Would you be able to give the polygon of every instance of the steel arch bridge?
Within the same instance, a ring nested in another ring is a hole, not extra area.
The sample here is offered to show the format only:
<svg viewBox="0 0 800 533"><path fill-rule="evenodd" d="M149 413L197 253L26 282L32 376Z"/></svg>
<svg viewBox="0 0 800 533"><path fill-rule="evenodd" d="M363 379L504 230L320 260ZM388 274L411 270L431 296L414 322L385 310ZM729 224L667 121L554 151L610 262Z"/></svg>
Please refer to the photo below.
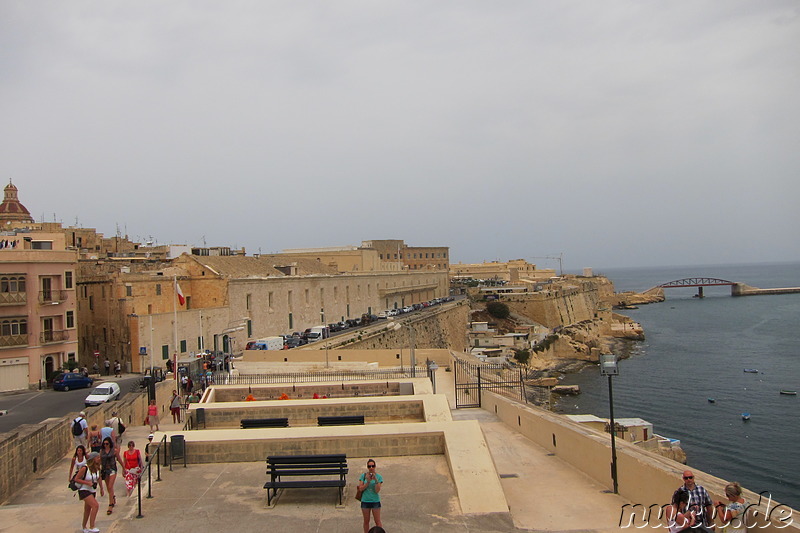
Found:
<svg viewBox="0 0 800 533"><path fill-rule="evenodd" d="M672 281L656 286L656 288L670 288L693 287L720 286L732 286L737 285L737 282L730 281L716 278L698 277L686 278Z"/></svg>

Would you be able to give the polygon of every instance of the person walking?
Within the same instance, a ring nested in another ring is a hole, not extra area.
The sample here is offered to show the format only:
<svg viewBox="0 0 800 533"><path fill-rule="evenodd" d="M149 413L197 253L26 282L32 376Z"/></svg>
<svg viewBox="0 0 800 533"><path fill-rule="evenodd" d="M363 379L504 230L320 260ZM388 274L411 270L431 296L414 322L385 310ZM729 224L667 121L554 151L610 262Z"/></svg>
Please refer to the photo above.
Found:
<svg viewBox="0 0 800 533"><path fill-rule="evenodd" d="M696 522L693 526L693 530L700 531L706 531L713 530L713 503L708 493L704 487L695 483L694 474L689 470L683 472L682 478L684 483L681 488L689 493L688 511L694 515Z"/></svg>
<svg viewBox="0 0 800 533"><path fill-rule="evenodd" d="M101 436L101 440L108 438L112 439L112 443L116 446L117 434L112 425L112 421L113 420L109 419L104 422L104 426L100 430Z"/></svg>
<svg viewBox="0 0 800 533"><path fill-rule="evenodd" d="M73 438L74 442L74 446L82 446L86 449L88 442L88 423L86 420L86 416L85 412L81 411L78 416L73 420L72 429Z"/></svg>
<svg viewBox="0 0 800 533"><path fill-rule="evenodd" d="M72 481L73 474L78 472L81 468L87 464L86 451L85 447L79 444L76 448L73 456L71 460L69 475L68 480Z"/></svg>
<svg viewBox="0 0 800 533"><path fill-rule="evenodd" d="M159 424L158 407L155 399L151 399L148 408L148 414L147 418L151 433L154 433L155 431L159 431Z"/></svg>
<svg viewBox="0 0 800 533"><path fill-rule="evenodd" d="M746 533L747 529L744 523L744 514L747 508L747 504L745 500L742 496L742 489L738 482L733 482L726 485L724 490L725 494L729 501L727 504L721 501L716 502L715 508L722 508L719 514L720 518L725 526L724 531L727 533Z"/></svg>
<svg viewBox="0 0 800 533"><path fill-rule="evenodd" d="M115 446L118 450L122 448L122 432L124 425L121 420L119 416L117 411L112 411L112 417L109 421L109 425L113 430L115 437Z"/></svg>
<svg viewBox="0 0 800 533"><path fill-rule="evenodd" d="M98 428L97 424L92 424L88 433L88 440L90 451L98 452L99 453L101 449L102 439L101 431Z"/></svg>
<svg viewBox="0 0 800 533"><path fill-rule="evenodd" d="M372 459L367 460L367 472L360 475L357 489L362 492L361 499L361 505L363 520L363 529L364 533L368 533L370 529L370 513L371 513L377 527L382 527L381 516L381 508L380 491L382 486L383 480L382 476L376 472L376 462Z"/></svg>
<svg viewBox="0 0 800 533"><path fill-rule="evenodd" d="M117 360L115 360L114 365L115 376L118 377L122 377L121 367L121 363Z"/></svg>
<svg viewBox="0 0 800 533"><path fill-rule="evenodd" d="M170 405L170 409L173 419L173 423L180 423L181 419L181 399L177 392L177 390L173 390L172 395L173 393L172 399Z"/></svg>
<svg viewBox="0 0 800 533"><path fill-rule="evenodd" d="M104 361L104 366L106 375L109 376L110 376L110 371L111 365L110 360L106 357Z"/></svg>
<svg viewBox="0 0 800 533"><path fill-rule="evenodd" d="M140 450L136 449L134 441L130 440L127 444L127 450L123 453L124 465L126 470L125 477L125 483L127 491L127 495L129 498L136 485L144 467L144 462L142 458Z"/></svg>
<svg viewBox="0 0 800 533"><path fill-rule="evenodd" d="M117 463L121 464L123 476L126 472L125 466L120 456L118 451L114 446L114 441L109 437L103 439L102 448L100 454L102 470L101 471L101 479L105 482L109 500L109 505L107 511L107 515L111 515L116 502L114 486L117 475Z"/></svg>
<svg viewBox="0 0 800 533"><path fill-rule="evenodd" d="M83 533L99 533L99 529L95 527L96 518L99 507L99 503L96 498L96 490L99 483L101 497L104 495L102 483L99 482L102 470L100 455L96 452L90 452L86 458L87 464L81 467L78 471L75 477L75 483L79 485L78 495L80 500L84 501L84 509L82 523Z"/></svg>

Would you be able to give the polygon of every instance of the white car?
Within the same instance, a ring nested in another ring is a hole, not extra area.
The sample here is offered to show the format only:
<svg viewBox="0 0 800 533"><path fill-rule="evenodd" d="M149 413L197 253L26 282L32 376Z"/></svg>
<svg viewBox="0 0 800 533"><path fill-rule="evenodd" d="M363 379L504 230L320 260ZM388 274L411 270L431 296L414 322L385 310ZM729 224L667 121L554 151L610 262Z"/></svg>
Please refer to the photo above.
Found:
<svg viewBox="0 0 800 533"><path fill-rule="evenodd" d="M85 399L85 405L86 407L99 405L110 401L119 399L121 392L119 385L115 382L106 382L96 387Z"/></svg>

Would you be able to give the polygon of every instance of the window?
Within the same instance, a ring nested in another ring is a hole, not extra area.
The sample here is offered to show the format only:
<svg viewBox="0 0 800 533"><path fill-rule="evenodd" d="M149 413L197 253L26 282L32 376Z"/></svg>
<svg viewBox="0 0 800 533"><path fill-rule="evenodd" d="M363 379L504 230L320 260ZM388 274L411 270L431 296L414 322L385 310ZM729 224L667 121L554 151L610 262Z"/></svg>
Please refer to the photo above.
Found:
<svg viewBox="0 0 800 533"><path fill-rule="evenodd" d="M247 332L248 338L252 337L253 333L252 332L252 320L247 320Z"/></svg>
<svg viewBox="0 0 800 533"><path fill-rule="evenodd" d="M155 289L156 295L161 295L162 293L161 288L161 284L156 284Z"/></svg>
<svg viewBox="0 0 800 533"><path fill-rule="evenodd" d="M288 326L290 330L293 329L293 317L292 313L289 313L288 316Z"/></svg>
<svg viewBox="0 0 800 533"><path fill-rule="evenodd" d="M271 309L273 308L273 292L271 291L269 292L268 293L268 308Z"/></svg>
<svg viewBox="0 0 800 533"><path fill-rule="evenodd" d="M31 249L40 250L53 250L53 241L33 241L31 244Z"/></svg>
<svg viewBox="0 0 800 533"><path fill-rule="evenodd" d="M203 349L203 338L199 336L197 338L197 350L199 351Z"/></svg>
<svg viewBox="0 0 800 533"><path fill-rule="evenodd" d="M26 291L25 281L25 277L10 276L10 277L4 276L0 278L0 292L5 293L22 293Z"/></svg>
<svg viewBox="0 0 800 533"><path fill-rule="evenodd" d="M162 359L164 360L168 360L169 358L169 346L167 345L162 345Z"/></svg>
<svg viewBox="0 0 800 533"><path fill-rule="evenodd" d="M180 352L183 353L187 352L187 341L185 340L181 340L180 343Z"/></svg>
<svg viewBox="0 0 800 533"><path fill-rule="evenodd" d="M251 306L252 296L251 294L247 294L246 297L246 308L247 310L251 310Z"/></svg>
<svg viewBox="0 0 800 533"><path fill-rule="evenodd" d="M11 318L9 319L5 319L0 322L0 335L4 336L17 335L27 335L27 318Z"/></svg>
<svg viewBox="0 0 800 533"><path fill-rule="evenodd" d="M310 300L309 299L310 293L309 289L305 289L304 294L305 304L308 305Z"/></svg>
<svg viewBox="0 0 800 533"><path fill-rule="evenodd" d="M74 311L70 310L68 310L67 312L66 310L66 315L65 320L67 329L70 329L75 327L74 318Z"/></svg>
<svg viewBox="0 0 800 533"><path fill-rule="evenodd" d="M93 307L93 296L90 295L89 298L89 309L91 310L95 309Z"/></svg>
<svg viewBox="0 0 800 533"><path fill-rule="evenodd" d="M292 311L293 309L292 301L293 299L293 291L289 290L288 293L287 298L287 302L289 311Z"/></svg>
<svg viewBox="0 0 800 533"><path fill-rule="evenodd" d="M130 285L126 285L126 296L128 297L132 297L132 286Z"/></svg>
<svg viewBox="0 0 800 533"><path fill-rule="evenodd" d="M64 288L67 289L72 289L73 287L73 272L71 271L65 271L64 276Z"/></svg>

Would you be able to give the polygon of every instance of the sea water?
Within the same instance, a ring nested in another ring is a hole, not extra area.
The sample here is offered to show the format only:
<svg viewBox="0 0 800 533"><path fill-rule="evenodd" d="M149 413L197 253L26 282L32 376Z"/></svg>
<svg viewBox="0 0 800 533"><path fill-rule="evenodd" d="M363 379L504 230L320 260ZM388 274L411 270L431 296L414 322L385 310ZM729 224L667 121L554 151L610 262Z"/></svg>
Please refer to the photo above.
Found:
<svg viewBox="0 0 800 533"><path fill-rule="evenodd" d="M731 297L729 287L705 287L703 299L695 298L696 288L665 289L666 301L620 312L643 324L646 341L626 341L620 349L620 375L613 378L614 418L639 417L652 423L657 434L680 440L690 466L729 481L737 481L754 492L768 491L776 501L800 510L800 396L779 395L781 389L800 390L800 294ZM617 292L632 290L639 292L666 282L691 277L713 277L761 288L800 287L800 264L777 264L596 270L613 281ZM608 418L608 378L602 378L596 365L565 377L562 384L580 384L582 395L562 399L554 406L557 412L568 414L589 413ZM758 374L742 372L746 368L758 369ZM744 412L751 413L749 422L741 419Z"/></svg>

